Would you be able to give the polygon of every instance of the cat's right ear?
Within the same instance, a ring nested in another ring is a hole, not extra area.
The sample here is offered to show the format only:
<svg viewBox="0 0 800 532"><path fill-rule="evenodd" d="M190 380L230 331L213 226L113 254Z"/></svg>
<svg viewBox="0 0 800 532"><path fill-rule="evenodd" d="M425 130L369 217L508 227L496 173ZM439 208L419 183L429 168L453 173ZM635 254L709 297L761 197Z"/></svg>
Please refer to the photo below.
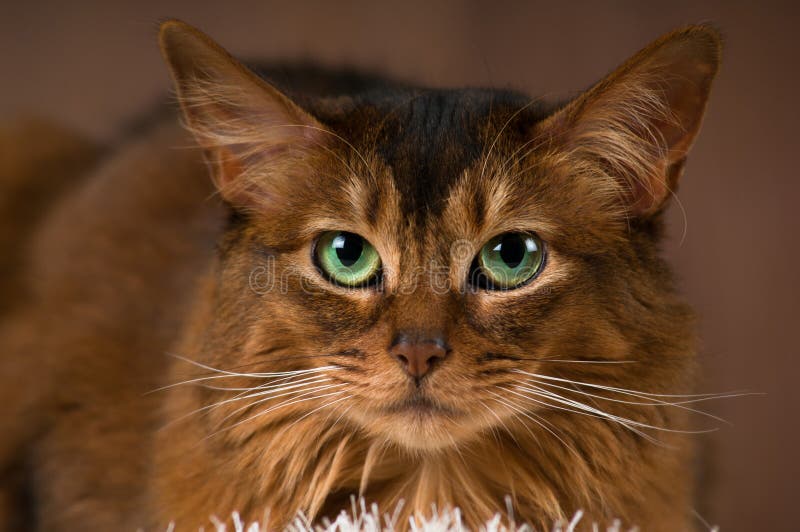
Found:
<svg viewBox="0 0 800 532"><path fill-rule="evenodd" d="M288 193L288 188L297 173L302 171L310 151L321 143L324 129L316 120L282 93L247 69L204 33L181 21L171 20L161 24L159 36L160 47L172 75L186 124L204 150L211 165L214 180L221 194L228 202L243 208L256 208L274 201L283 193Z"/></svg>

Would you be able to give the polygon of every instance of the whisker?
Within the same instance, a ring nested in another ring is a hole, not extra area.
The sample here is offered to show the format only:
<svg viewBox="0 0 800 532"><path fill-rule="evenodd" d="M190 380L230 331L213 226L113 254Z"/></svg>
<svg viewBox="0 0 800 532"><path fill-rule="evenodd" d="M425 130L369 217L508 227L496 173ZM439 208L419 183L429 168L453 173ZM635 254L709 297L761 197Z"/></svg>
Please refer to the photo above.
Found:
<svg viewBox="0 0 800 532"><path fill-rule="evenodd" d="M293 399L284 401L279 404L269 408L227 427L225 427L214 432L205 437L204 440L208 439L226 431L230 430L259 417L267 414L281 408L291 405L341 394L346 392L344 389L339 391L300 399L304 394Z"/></svg>
<svg viewBox="0 0 800 532"><path fill-rule="evenodd" d="M487 405L481 401L480 404L490 411L490 412L498 421L513 440L518 447L521 447L515 436L513 432L496 412ZM527 430L529 434L539 446L541 449L541 443L533 432L527 424L521 421L521 425ZM518 413L512 412L513 416L520 421Z"/></svg>
<svg viewBox="0 0 800 532"><path fill-rule="evenodd" d="M525 381L527 383L535 382L543 386L546 386L580 394L585 396L622 404L646 406L670 406L682 409L714 419L723 423L730 424L729 422L719 417L707 412L686 406L684 405L712 399L708 398L670 402L664 401L654 398L649 398L635 394L628 394L635 397L643 399L650 402L638 401L627 401L590 393L579 389L577 387L569 388L546 382L540 381L534 379Z"/></svg>
<svg viewBox="0 0 800 532"><path fill-rule="evenodd" d="M328 432L332 431L336 426L353 407L354 405L352 404L346 408L342 411L341 411L339 415L332 425L328 428ZM354 396L354 395L349 396L349 398L355 397Z"/></svg>
<svg viewBox="0 0 800 532"><path fill-rule="evenodd" d="M520 360L534 360L538 362L553 363L565 363L588 364L631 364L638 363L638 360L623 360L619 361L601 360L584 360L576 359L572 360L562 359L550 359L528 358L523 358Z"/></svg>
<svg viewBox="0 0 800 532"><path fill-rule="evenodd" d="M657 439L628 424L624 420L612 419L601 414L595 414L579 409L565 407L551 404L523 393L513 391L515 390L503 388L504 390L534 403L550 408L604 420L616 422L632 432L649 441L655 444L664 445L664 443ZM542 397L540 394L535 395Z"/></svg>
<svg viewBox="0 0 800 532"><path fill-rule="evenodd" d="M494 400L499 402L509 408L532 421L543 428L557 439L580 460L582 460L582 458L578 452L564 440L544 424L542 419L534 414L526 411L513 404L506 402L502 396L490 391L488 392L494 396Z"/></svg>
<svg viewBox="0 0 800 532"><path fill-rule="evenodd" d="M313 409L294 421L288 426L283 429L284 431L289 429L302 420L316 412L324 408L348 399L354 397L353 395L349 395L326 403L318 407ZM345 389L343 391L339 393L345 393Z"/></svg>
<svg viewBox="0 0 800 532"><path fill-rule="evenodd" d="M261 359L253 362L236 365L224 368L223 369L227 371L231 371L256 366L263 366L268 363L274 364L297 359L324 358L329 358L330 354L323 354L319 355L286 356L277 359L267 359L265 360ZM199 376L213 375L218 372L205 372L193 371L191 374L192 377ZM260 356L258 352L250 356Z"/></svg>
<svg viewBox="0 0 800 532"><path fill-rule="evenodd" d="M516 388L521 388L531 392L540 397L548 398L560 403L572 406L581 410L615 421L633 426L668 432L697 434L711 432L716 429L711 430L695 431L686 431L656 426L622 417L591 406L573 399L566 398L554 392L535 386L532 388L518 387Z"/></svg>
<svg viewBox="0 0 800 532"><path fill-rule="evenodd" d="M293 384L309 381L310 380L323 378L325 380L331 380L327 375L314 375L309 377L304 377L303 379L291 380L294 376L286 377L275 380L271 380L267 383L251 387L223 387L201 384L198 386L208 389L220 391L242 391L249 392L259 390L266 390L282 386L288 381Z"/></svg>
<svg viewBox="0 0 800 532"><path fill-rule="evenodd" d="M300 395L296 395L295 397L303 397L318 391L322 391L328 389L344 386L339 384L331 384L327 385L316 386L306 389L302 388L298 390L294 390L275 395L270 392L269 393L265 392L251 395L243 398L250 398L268 396L238 408L224 417L220 422L226 421L240 412L247 410L255 406L272 400L279 397L284 397L288 395L293 395L303 391Z"/></svg>
<svg viewBox="0 0 800 532"><path fill-rule="evenodd" d="M516 369L514 372L537 378L573 384L611 391L629 395L636 394L650 398L677 398L681 399L704 398L714 399L719 398L726 398L730 396L759 395L753 392L739 391L719 393L689 394L664 394L652 393L591 383L587 383L545 375L538 374Z"/></svg>
<svg viewBox="0 0 800 532"><path fill-rule="evenodd" d="M179 386L212 380L222 378L239 377L261 379L276 377L286 377L290 378L294 376L310 374L339 369L339 367L331 365L307 369L276 372L242 373L218 369L186 358L179 355L169 354L171 356L208 370L215 374L190 379L167 385L145 392L145 395L162 391Z"/></svg>
<svg viewBox="0 0 800 532"><path fill-rule="evenodd" d="M536 103L542 101L541 97L530 100L525 106L524 106L514 112L503 125L494 138L483 160L481 172L481 178L484 177L489 158L497 143L506 129L516 117Z"/></svg>
<svg viewBox="0 0 800 532"><path fill-rule="evenodd" d="M244 377L258 379L265 379L270 377L259 374L243 374L241 375L215 375L190 379L167 385L148 391L143 395L148 395L154 393L185 385L199 383L206 381L223 378ZM327 370L338 369L337 367L321 367L313 370L305 371L302 373L289 375L276 381L269 381L272 382L279 382L283 380L287 380L297 376L315 373L319 373ZM208 385L207 388L212 389L225 389L220 387L215 387Z"/></svg>
<svg viewBox="0 0 800 532"><path fill-rule="evenodd" d="M547 398L563 404L577 408L581 412L573 411L576 413L590 413L595 417L599 416L606 419L616 422L644 437L651 437L633 428L637 427L654 430L662 432L686 434L702 434L716 431L718 429L692 430L686 430L674 429L653 425L646 423L619 416L591 406L576 400L566 398L556 393L538 387L528 388L517 386L517 389L523 389L530 392L539 397ZM506 390L531 400L538 401L526 395L510 390ZM558 408L553 405L548 405L552 408Z"/></svg>
<svg viewBox="0 0 800 532"><path fill-rule="evenodd" d="M208 389L212 389L224 391L228 390L232 391L243 390L239 393L233 396L234 399L240 398L249 393L261 390L268 390L288 384L306 383L313 384L315 379L322 379L314 382L321 382L335 380L333 377L325 374L314 375L300 379L296 379L297 376L292 376L275 379L271 379L266 383L248 388L227 388L217 387L201 384L198 386Z"/></svg>
<svg viewBox="0 0 800 532"><path fill-rule="evenodd" d="M208 380L224 378L231 378L231 375L214 375L210 376L195 378L174 383L167 385L162 386L148 391L143 394L148 395L180 386Z"/></svg>
<svg viewBox="0 0 800 532"><path fill-rule="evenodd" d="M231 376L248 377L271 377L275 376L279 377L284 376L302 374L317 371L322 371L328 369L336 369L336 366L326 366L317 368L313 368L301 370L295 370L276 372L244 373L233 372L216 368L173 353L167 353L168 355L196 366L217 373Z"/></svg>
<svg viewBox="0 0 800 532"><path fill-rule="evenodd" d="M162 427L162 430L175 424L193 415L206 411L215 409L229 403L264 395L268 393L273 394L270 398L258 401L263 402L269 399L272 399L301 392L306 387L312 384L326 381L331 379L323 379L316 382L309 382L285 387L267 392L263 392L256 394L247 395L239 394L237 396L198 408L171 421ZM287 393L278 394L277 392L284 391L290 388L301 388L295 389ZM234 412L233 414L237 413L240 409ZM229 417L228 415L223 421ZM319 387L313 389L318 389Z"/></svg>
<svg viewBox="0 0 800 532"><path fill-rule="evenodd" d="M542 146L550 141L550 139L542 139L539 137L535 137L530 139L519 146L513 153L508 156L499 168L501 172L505 173L509 170L509 165L515 158L517 162L522 162L532 153ZM535 142L537 142L534 146L524 152L521 156L517 157L520 152Z"/></svg>
<svg viewBox="0 0 800 532"><path fill-rule="evenodd" d="M500 435L496 426L492 424L489 424L489 428L495 441L498 446L501 445L501 440ZM501 419L493 409L487 405L482 401L480 403L483 407L489 411L502 423ZM506 429L507 433L508 431L507 427Z"/></svg>
<svg viewBox="0 0 800 532"><path fill-rule="evenodd" d="M237 401L258 397L270 396L277 397L276 393L281 392L306 388L312 385L330 381L331 379L327 377L324 377L319 379L303 382L293 383L295 382L285 383L275 388L265 389L254 388L235 395L234 397L219 402L214 404L222 405Z"/></svg>

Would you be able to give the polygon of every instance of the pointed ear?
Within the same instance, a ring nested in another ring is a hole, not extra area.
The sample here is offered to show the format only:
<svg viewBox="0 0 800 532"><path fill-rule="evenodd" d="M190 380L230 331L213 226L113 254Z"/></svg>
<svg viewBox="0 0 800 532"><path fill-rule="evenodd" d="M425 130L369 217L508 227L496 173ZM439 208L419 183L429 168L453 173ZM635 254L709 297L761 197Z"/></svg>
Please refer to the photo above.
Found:
<svg viewBox="0 0 800 532"><path fill-rule="evenodd" d="M204 150L211 165L214 181L223 197L232 204L244 207L254 207L271 201L284 192L298 172L302 172L310 150L320 144L323 128L314 118L295 104L286 96L250 71L207 36L192 26L172 19L161 24L159 38L161 50L172 75L186 124Z"/></svg>
<svg viewBox="0 0 800 532"><path fill-rule="evenodd" d="M687 154L700 128L710 89L720 61L721 41L718 32L710 27L701 25L688 27L666 35L649 45L600 82L543 123L544 132L552 135L556 145L584 161L588 160L617 182L622 189L626 211L635 216L647 216L661 209L676 186Z"/></svg>

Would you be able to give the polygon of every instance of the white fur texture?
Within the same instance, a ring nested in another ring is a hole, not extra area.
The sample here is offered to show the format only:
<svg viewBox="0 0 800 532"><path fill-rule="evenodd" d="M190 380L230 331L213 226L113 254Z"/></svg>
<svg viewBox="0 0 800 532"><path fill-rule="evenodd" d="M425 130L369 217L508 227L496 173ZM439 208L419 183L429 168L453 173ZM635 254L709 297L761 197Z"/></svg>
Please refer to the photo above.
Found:
<svg viewBox="0 0 800 532"><path fill-rule="evenodd" d="M391 532L397 529L400 524L395 516L399 514L399 507L392 513L384 513L374 504L368 507L363 500L353 500L351 511L344 511L332 522L326 519L320 523L312 523L301 513L286 527L285 532ZM411 532L465 532L469 530L462 522L461 513L457 508L440 511L434 507L429 517L409 522ZM526 524L516 523L510 506L505 512L499 512L486 522L480 531L489 532L536 532L533 528ZM247 523L242 520L238 513L234 512L226 524L217 517L211 516L212 532L266 532L267 528L263 527L258 523ZM569 522L558 522L553 525L552 532L574 532L578 526L585 526L582 512L578 511ZM591 524L592 532L617 532L638 531L638 528L623 528L620 522L616 521L608 525ZM166 532L173 532L177 525L173 523ZM718 532L718 527L711 527L709 532Z"/></svg>

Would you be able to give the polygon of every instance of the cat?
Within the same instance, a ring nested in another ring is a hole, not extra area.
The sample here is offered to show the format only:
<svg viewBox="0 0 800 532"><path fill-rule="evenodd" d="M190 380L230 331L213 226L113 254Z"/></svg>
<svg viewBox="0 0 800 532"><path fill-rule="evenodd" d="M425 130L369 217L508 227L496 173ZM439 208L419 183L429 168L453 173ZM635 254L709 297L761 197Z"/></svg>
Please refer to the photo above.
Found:
<svg viewBox="0 0 800 532"><path fill-rule="evenodd" d="M398 528L438 507L459 507L466 525L476 528L511 502L516 520L544 530L582 510L584 524L620 522L650 530L692 529L692 412L695 359L692 312L676 292L669 268L659 254L663 216L701 122L720 59L720 34L707 25L690 26L662 36L575 99L554 104L509 90L421 88L357 74L259 77L197 29L174 19L161 25L160 46L174 80L183 118L159 116L106 155L53 205L28 242L17 284L26 288L4 315L0 380L0 462L6 523L44 530L195 529L234 512L277 529L302 510L312 521L335 516L357 495L391 513L401 501Z"/></svg>

